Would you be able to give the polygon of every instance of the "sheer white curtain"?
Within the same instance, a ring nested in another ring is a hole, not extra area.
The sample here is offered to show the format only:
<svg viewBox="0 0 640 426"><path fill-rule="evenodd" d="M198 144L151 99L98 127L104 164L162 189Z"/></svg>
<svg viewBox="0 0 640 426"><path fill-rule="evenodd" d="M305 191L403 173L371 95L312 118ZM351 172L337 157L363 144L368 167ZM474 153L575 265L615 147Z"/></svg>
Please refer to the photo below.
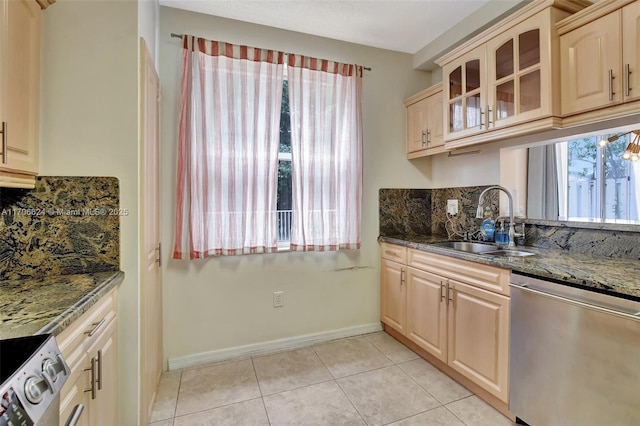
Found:
<svg viewBox="0 0 640 426"><path fill-rule="evenodd" d="M290 54L288 62L289 97L290 101L292 159L293 209L291 237L291 249L298 251L328 251L359 248L362 186L362 66L343 64Z"/></svg>
<svg viewBox="0 0 640 426"><path fill-rule="evenodd" d="M566 140L565 142L557 143L555 145L556 161L557 179L559 207L558 212L559 218L566 221L568 218L568 143Z"/></svg>
<svg viewBox="0 0 640 426"><path fill-rule="evenodd" d="M176 231L173 258L202 258L211 255L231 255L277 251L276 233L277 163L284 60L283 53L183 36L183 68L180 111L177 188Z"/></svg>

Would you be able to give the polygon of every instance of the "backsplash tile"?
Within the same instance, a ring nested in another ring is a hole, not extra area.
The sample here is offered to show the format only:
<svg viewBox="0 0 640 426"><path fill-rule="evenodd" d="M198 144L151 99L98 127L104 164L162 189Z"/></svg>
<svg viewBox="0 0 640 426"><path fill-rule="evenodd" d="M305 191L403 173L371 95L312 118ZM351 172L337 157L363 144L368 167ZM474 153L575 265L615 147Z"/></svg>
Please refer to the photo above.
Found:
<svg viewBox="0 0 640 426"><path fill-rule="evenodd" d="M379 219L380 234L388 236L397 235L408 237L413 237L431 234L431 190L421 189L380 189L379 194Z"/></svg>
<svg viewBox="0 0 640 426"><path fill-rule="evenodd" d="M0 188L0 280L28 278L37 278L45 276L88 273L120 270L119 247L120 214L127 214L119 210L119 179L112 177L38 177L34 190Z"/></svg>
<svg viewBox="0 0 640 426"><path fill-rule="evenodd" d="M379 189L380 235L390 237L410 240L422 236L437 236L448 237L446 224L449 219L451 228L462 235L478 231L482 220L475 218L479 194L489 186L434 189ZM640 226L626 225L621 227L594 223L586 223L558 222L520 219L516 222L526 222L526 238L523 243L527 246L558 249L578 253L608 257L640 260ZM499 191L490 191L485 196L485 206L489 204L495 219L499 210ZM445 211L448 199L458 199L459 213L450 219ZM459 234L451 239L463 239ZM523 240L519 239L515 242L521 244Z"/></svg>

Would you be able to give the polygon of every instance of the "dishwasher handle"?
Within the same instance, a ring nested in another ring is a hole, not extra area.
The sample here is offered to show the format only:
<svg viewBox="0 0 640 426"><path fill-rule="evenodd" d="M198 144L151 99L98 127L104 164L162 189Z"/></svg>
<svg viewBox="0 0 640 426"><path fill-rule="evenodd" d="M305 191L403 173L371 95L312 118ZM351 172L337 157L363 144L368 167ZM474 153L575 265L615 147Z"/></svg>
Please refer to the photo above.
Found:
<svg viewBox="0 0 640 426"><path fill-rule="evenodd" d="M525 292L542 296L609 314L617 315L626 318L640 321L640 303L605 295L545 281L535 278L523 277L528 279L511 281L510 286L521 290Z"/></svg>

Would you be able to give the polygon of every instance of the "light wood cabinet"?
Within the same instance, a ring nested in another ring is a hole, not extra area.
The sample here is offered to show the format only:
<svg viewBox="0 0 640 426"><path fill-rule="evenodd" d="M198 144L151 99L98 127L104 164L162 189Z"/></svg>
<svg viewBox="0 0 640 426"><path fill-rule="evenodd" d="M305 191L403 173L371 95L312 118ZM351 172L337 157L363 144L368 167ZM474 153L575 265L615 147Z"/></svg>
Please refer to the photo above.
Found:
<svg viewBox="0 0 640 426"><path fill-rule="evenodd" d="M35 176L38 172L39 121L40 43L40 23L41 13L40 6L35 0L0 0L0 82L0 131L2 131L0 142L0 186L8 187L33 188L35 184Z"/></svg>
<svg viewBox="0 0 640 426"><path fill-rule="evenodd" d="M415 95L409 98L404 101L407 113L407 158L410 159L444 152L443 127L443 103L442 84L438 84Z"/></svg>
<svg viewBox="0 0 640 426"><path fill-rule="evenodd" d="M561 1L546 0L533 2L435 61L442 66L444 99L444 139L446 147L454 148L547 130L561 126L560 102L554 94L560 91L559 38L554 24L590 4L581 0Z"/></svg>
<svg viewBox="0 0 640 426"><path fill-rule="evenodd" d="M77 405L82 404L84 409L79 421L78 425L113 425L118 423L117 385L118 368L117 361L117 327L116 304L117 293L115 289L106 295L60 334L56 339L63 355L71 371L70 377L62 388L60 396L60 423L64 425Z"/></svg>
<svg viewBox="0 0 640 426"><path fill-rule="evenodd" d="M408 249L406 253L406 264L382 259L383 280L381 289L383 306L381 320L386 325L406 336L409 340L504 403L508 402L509 304L509 270L439 255L415 249ZM391 292L388 278L393 276L396 281L402 281L400 270L406 266L405 293L400 294ZM398 325L401 321L397 318L406 318L406 324ZM391 312L388 306L395 306Z"/></svg>
<svg viewBox="0 0 640 426"><path fill-rule="evenodd" d="M446 288L446 278L423 271L415 268L409 267L407 271L407 337L442 361L447 363L447 305L446 300L448 296Z"/></svg>
<svg viewBox="0 0 640 426"><path fill-rule="evenodd" d="M399 263L382 258L381 271L381 317L383 322L404 334L406 327L406 301L405 266Z"/></svg>
<svg viewBox="0 0 640 426"><path fill-rule="evenodd" d="M562 86L561 96L563 116L570 116L575 114L609 107L636 100L640 97L640 59L637 51L640 40L640 3L636 1L627 5L628 1L609 1L605 0L559 24L561 52ZM613 110L609 110L605 114L609 115Z"/></svg>
<svg viewBox="0 0 640 426"><path fill-rule="evenodd" d="M449 306L448 325L448 364L453 368L479 385L503 401L508 402L509 324L509 298L504 296L453 280L448 280L449 287L452 295Z"/></svg>

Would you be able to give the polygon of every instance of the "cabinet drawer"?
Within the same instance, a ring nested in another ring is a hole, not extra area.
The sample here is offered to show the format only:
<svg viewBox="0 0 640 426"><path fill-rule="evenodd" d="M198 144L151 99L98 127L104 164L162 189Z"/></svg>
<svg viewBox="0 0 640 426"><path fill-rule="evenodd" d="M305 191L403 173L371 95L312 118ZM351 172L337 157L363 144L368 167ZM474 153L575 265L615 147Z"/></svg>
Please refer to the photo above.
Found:
<svg viewBox="0 0 640 426"><path fill-rule="evenodd" d="M382 258L390 260L404 264L406 264L407 256L407 248L405 247L395 245L386 243L381 243Z"/></svg>
<svg viewBox="0 0 640 426"><path fill-rule="evenodd" d="M504 295L509 295L509 288L510 270L458 259L452 257L439 255L414 249L408 249L408 256L407 265L419 269L444 276L448 278L460 281Z"/></svg>
<svg viewBox="0 0 640 426"><path fill-rule="evenodd" d="M80 348L84 348L97 338L100 333L116 316L116 290L114 289L102 298L86 312L59 334L56 338L59 347L65 359L73 360L76 357L74 353Z"/></svg>

